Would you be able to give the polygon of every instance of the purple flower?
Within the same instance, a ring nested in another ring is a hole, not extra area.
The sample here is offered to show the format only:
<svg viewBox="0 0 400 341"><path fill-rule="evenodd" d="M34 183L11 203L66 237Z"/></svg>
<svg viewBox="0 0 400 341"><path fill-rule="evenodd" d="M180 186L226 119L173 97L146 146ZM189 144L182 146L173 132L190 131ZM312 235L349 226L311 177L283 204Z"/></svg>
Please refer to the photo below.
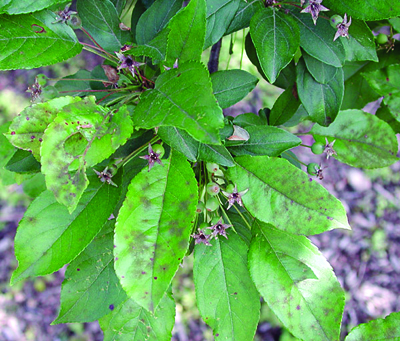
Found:
<svg viewBox="0 0 400 341"><path fill-rule="evenodd" d="M220 218L218 222L214 225L207 228L212 230L212 236L216 237L216 239L218 235L221 235L228 239L226 233L226 229L233 226L232 225L224 224L223 225L222 218Z"/></svg>
<svg viewBox="0 0 400 341"><path fill-rule="evenodd" d="M135 68L136 68L143 64L133 60L132 56L128 55L126 57L123 53L117 52L115 52L120 61L120 65L118 66L118 70L120 70L126 68L133 74L135 74Z"/></svg>
<svg viewBox="0 0 400 341"><path fill-rule="evenodd" d="M333 148L333 146L336 140L330 143L329 142L327 138L325 138L326 140L326 145L324 151L327 155L327 159L333 155L337 155L337 153Z"/></svg>
<svg viewBox="0 0 400 341"><path fill-rule="evenodd" d="M227 211L235 202L237 203L241 206L243 207L243 204L241 199L243 195L247 193L248 189L245 190L240 192L237 191L237 186L236 184L232 192L232 193L227 192L223 191L222 192L228 199L228 203Z"/></svg>
<svg viewBox="0 0 400 341"><path fill-rule="evenodd" d="M206 235L202 229L198 229L198 233L196 234L192 234L191 237L193 237L195 239L195 243L196 245L202 243L206 245L211 246L211 245L209 242L209 241L212 236L213 235Z"/></svg>
<svg viewBox="0 0 400 341"><path fill-rule="evenodd" d="M58 13L58 17L55 19L57 20L51 23L54 23L52 24L62 22L60 23L65 23L72 18L71 17L71 16L77 14L77 12L69 10L70 4L67 4L64 9L63 11L59 11Z"/></svg>
<svg viewBox="0 0 400 341"><path fill-rule="evenodd" d="M343 22L338 24L336 27L337 29L337 31L333 40L335 41L339 36L343 37L347 37L349 39L348 29L351 24L351 18L347 23L347 14L345 14L343 20Z"/></svg>
<svg viewBox="0 0 400 341"><path fill-rule="evenodd" d="M40 84L39 85L38 80L39 79L35 78L35 82L34 82L31 87L30 85L26 91L31 93L32 100L30 101L34 102L40 96L42 92L42 88Z"/></svg>
<svg viewBox="0 0 400 341"><path fill-rule="evenodd" d="M315 26L320 11L328 11L330 10L322 5L321 6L322 0L309 0L308 6L300 12L303 13L310 13L312 16L312 18Z"/></svg>
<svg viewBox="0 0 400 341"><path fill-rule="evenodd" d="M155 162L163 166L163 165L159 157L162 155L155 152L154 152L151 146L151 144L149 144L148 151L148 155L142 156L139 157L148 161L149 168L148 171L150 171L153 166L154 166Z"/></svg>
<svg viewBox="0 0 400 341"><path fill-rule="evenodd" d="M113 175L108 169L108 167L107 167L101 172L96 171L98 170L93 169L95 173L96 173L101 182L107 182L107 183L116 187L118 187L111 179Z"/></svg>

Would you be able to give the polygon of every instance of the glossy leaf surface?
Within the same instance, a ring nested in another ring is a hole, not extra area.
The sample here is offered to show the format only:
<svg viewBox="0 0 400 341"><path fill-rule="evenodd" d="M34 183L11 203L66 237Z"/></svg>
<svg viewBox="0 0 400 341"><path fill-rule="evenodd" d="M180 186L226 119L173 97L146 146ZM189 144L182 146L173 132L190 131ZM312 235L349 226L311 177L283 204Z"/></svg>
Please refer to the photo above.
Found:
<svg viewBox="0 0 400 341"><path fill-rule="evenodd" d="M390 165L399 160L396 156L398 145L396 137L391 128L387 123L368 113L356 109L341 111L333 124L326 128L318 125L314 125L310 132L314 137L316 141L325 143L325 136L331 143L335 139L334 150L338 153L334 157L340 161L354 167L373 168L378 168Z"/></svg>
<svg viewBox="0 0 400 341"><path fill-rule="evenodd" d="M193 62L188 62L183 64L179 65L178 69L172 69L159 76L155 84L155 89L146 91L142 94L141 99L133 114L133 120L136 127L149 129L158 126L174 126L186 130L192 137L201 142L211 144L219 144L219 135L218 130L223 127L223 118L222 111L216 102L212 92L212 86L210 81L208 72L201 63Z"/></svg>
<svg viewBox="0 0 400 341"><path fill-rule="evenodd" d="M292 17L281 12L271 7L267 7L257 12L251 19L250 28L251 37L257 52L261 67L270 83L274 83L282 69L289 64L300 44L300 38L298 29L298 25Z"/></svg>
<svg viewBox="0 0 400 341"><path fill-rule="evenodd" d="M4 13L12 15L29 13L39 11L43 9L47 8L56 4L60 4L60 7L62 7L61 4L65 4L68 1L62 0L26 0L22 1L16 0L0 0L0 13Z"/></svg>
<svg viewBox="0 0 400 341"><path fill-rule="evenodd" d="M251 280L247 266L247 245L232 230L228 232L228 239L221 237L211 241L212 246L201 244L196 245L194 254L195 260L193 272L195 284L197 303L200 312L203 319L213 330L215 338L226 340L253 340L259 317L260 303L259 296Z"/></svg>
<svg viewBox="0 0 400 341"><path fill-rule="evenodd" d="M352 0L325 0L324 4L330 9L339 13L345 13L349 16L367 21L374 20L378 20L396 17L396 16L400 16L400 3L389 0L370 0L366 1Z"/></svg>
<svg viewBox="0 0 400 341"><path fill-rule="evenodd" d="M345 58L345 51L342 43L339 38L334 42L333 40L336 30L332 28L328 20L317 20L317 24L315 26L309 14L305 13L300 13L296 11L291 12L291 13L297 22L300 29L300 46L311 56L329 65L336 67L340 67L344 64Z"/></svg>
<svg viewBox="0 0 400 341"><path fill-rule="evenodd" d="M14 118L7 134L6 135L9 141L15 146L21 149L31 151L35 158L40 161L40 148L43 138L44 132L47 127L54 119L64 106L80 101L81 99L67 96L54 99L44 103L34 104L24 109L19 115Z"/></svg>
<svg viewBox="0 0 400 341"><path fill-rule="evenodd" d="M11 282L14 283L28 277L45 275L58 270L67 263L71 262L92 240L101 229L103 225L107 220L119 198L120 189L101 182L95 175L90 177L90 183L83 195L76 210L70 215L67 208L57 202L51 191L42 192L39 197L32 202L19 225L15 241L15 252L19 265L12 275ZM114 183L120 184L120 174L113 178Z"/></svg>
<svg viewBox="0 0 400 341"><path fill-rule="evenodd" d="M319 184L311 179L303 172L284 159L264 156L242 156L235 159L237 166L228 169L228 176L238 187L238 192L249 189L242 199L245 207L253 216L262 221L272 224L281 230L297 234L311 235L337 228L349 229L345 210L341 203L324 188Z"/></svg>
<svg viewBox="0 0 400 341"><path fill-rule="evenodd" d="M115 220L109 220L95 238L79 256L71 262L66 271L61 291L61 303L59 315L53 324L61 323L82 322L87 322L94 321L108 314L123 301L128 299L120 284L114 270L113 241Z"/></svg>
<svg viewBox="0 0 400 341"><path fill-rule="evenodd" d="M66 206L70 213L75 209L83 192L88 184L86 173L86 168L101 162L112 154L116 148L123 144L132 133L133 127L126 107L121 107L117 112L110 111L103 107L96 105L94 97L89 97L83 100L64 107L45 131L41 148L42 171L45 176L47 188L53 191L58 202Z"/></svg>
<svg viewBox="0 0 400 341"><path fill-rule="evenodd" d="M305 66L304 61L300 61L297 67L297 88L299 97L311 120L325 126L327 126L334 121L340 109L344 94L344 82L342 69L338 69L335 75L328 83L324 84L318 83L308 71Z"/></svg>
<svg viewBox="0 0 400 341"><path fill-rule="evenodd" d="M324 63L312 57L306 53L303 53L304 61L306 65L307 69L313 77L318 83L325 84L329 83L335 76L338 71L338 68L332 66Z"/></svg>
<svg viewBox="0 0 400 341"><path fill-rule="evenodd" d="M118 215L114 241L115 269L123 288L132 299L147 310L152 311L156 309L169 286L187 250L197 201L197 186L193 172L187 160L177 152L171 151L170 159L162 161L164 166L157 164L149 172L147 167L133 179L129 187L126 199Z"/></svg>
<svg viewBox="0 0 400 341"><path fill-rule="evenodd" d="M333 272L332 268L315 246L305 237L278 230L271 225L260 222L256 220L252 227L253 235L249 253L249 267L252 278L259 292L278 318L293 335L302 340L339 340L340 325L345 301L343 291Z"/></svg>
<svg viewBox="0 0 400 341"><path fill-rule="evenodd" d="M396 340L400 339L400 312L396 312L391 314L384 319L379 319L373 320L367 323L361 324L354 328L345 339L345 341L368 341L391 340Z"/></svg>
<svg viewBox="0 0 400 341"><path fill-rule="evenodd" d="M258 155L279 156L283 151L297 146L301 144L301 139L294 135L284 130L271 126L250 126L245 128L250 135L250 139L246 141L241 145L229 147L229 150L236 155Z"/></svg>
<svg viewBox="0 0 400 341"><path fill-rule="evenodd" d="M291 119L298 109L301 104L299 98L294 96L294 92L295 90L291 87L289 87L279 96L271 110L269 117L269 124L274 126L281 125Z"/></svg>
<svg viewBox="0 0 400 341"><path fill-rule="evenodd" d="M257 77L245 71L241 70L226 70L224 71L218 71L211 74L211 79L213 88L213 92L221 108L227 108L240 101L249 93L254 89L258 82Z"/></svg>
<svg viewBox="0 0 400 341"><path fill-rule="evenodd" d="M5 167L7 170L18 173L33 173L40 172L41 165L33 156L30 152L22 150L17 149L8 161Z"/></svg>
<svg viewBox="0 0 400 341"><path fill-rule="evenodd" d="M238 8L235 15L228 28L225 34L227 35L242 29L247 28L250 24L251 19L255 13L259 10L263 8L263 4L262 0L253 0L246 2L246 0L241 0Z"/></svg>
<svg viewBox="0 0 400 341"><path fill-rule="evenodd" d="M153 3L141 16L137 24L136 31L136 40L139 45L143 45L149 42L155 38L163 29L168 23L171 18L181 9L184 0L158 0Z"/></svg>
<svg viewBox="0 0 400 341"><path fill-rule="evenodd" d="M99 322L104 334L104 341L123 341L127 340L134 341L140 341L144 340L151 341L166 341L171 340L171 333L175 320L175 304L173 299L168 292L163 298L154 314L147 311L131 299L128 299L121 304L110 314L102 318Z"/></svg>
<svg viewBox="0 0 400 341"><path fill-rule="evenodd" d="M130 40L130 36L129 32L121 30L119 27L120 22L118 14L114 5L110 0L104 0L100 1L94 0L77 0L77 10L82 21L82 25L94 38L103 49L113 54L117 51Z"/></svg>
<svg viewBox="0 0 400 341"><path fill-rule="evenodd" d="M81 52L82 48L74 32L69 26L62 24L52 24L56 19L56 14L48 10L32 13L33 14L9 15L0 15L1 28L0 35L0 70L29 69L54 64L68 59L76 55Z"/></svg>
<svg viewBox="0 0 400 341"><path fill-rule="evenodd" d="M206 0L193 0L171 20L169 27L171 30L168 37L167 62L173 65L177 58L179 62L192 61L200 61L204 43L206 23Z"/></svg>

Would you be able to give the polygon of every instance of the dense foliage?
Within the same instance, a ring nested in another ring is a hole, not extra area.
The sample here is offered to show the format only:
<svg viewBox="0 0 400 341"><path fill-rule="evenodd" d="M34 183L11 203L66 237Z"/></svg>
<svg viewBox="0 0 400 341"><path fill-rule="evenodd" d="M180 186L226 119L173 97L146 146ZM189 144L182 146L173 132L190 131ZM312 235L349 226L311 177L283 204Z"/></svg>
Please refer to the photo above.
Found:
<svg viewBox="0 0 400 341"><path fill-rule="evenodd" d="M257 329L261 296L287 329L300 340L339 340L345 295L328 262L307 237L337 228L350 229L343 205L322 187L323 167L315 163L305 165L289 150L302 144L301 139L286 129L307 120L315 123L309 132L315 141L310 150L355 167L370 168L387 167L398 160L396 133L400 133L400 71L398 42L400 29L400 1L315 0L288 1L260 0L77 0L72 10L65 0L0 1L0 70L37 68L69 59L84 49L103 57L105 62L91 71L81 70L52 84L41 74L30 88L33 103L1 129L1 163L8 171L36 176L36 187L30 190L36 197L20 222L15 240L15 253L19 264L10 282L52 273L69 263L62 288L60 312L54 323L99 321L106 340L170 340L176 312L170 284L184 258L194 253L193 273L198 309L218 340L252 340ZM242 100L258 83L258 77L240 69L217 71L221 38L246 29L245 51L264 79L284 90L272 107L234 117L224 116L223 110ZM373 321L352 330L345 340L383 340L400 338L400 313L394 313L386 319ZM361 110L367 103L384 98L375 116ZM81 30L91 39L92 45L78 41L74 30ZM201 62L203 51L212 46L208 68Z"/></svg>

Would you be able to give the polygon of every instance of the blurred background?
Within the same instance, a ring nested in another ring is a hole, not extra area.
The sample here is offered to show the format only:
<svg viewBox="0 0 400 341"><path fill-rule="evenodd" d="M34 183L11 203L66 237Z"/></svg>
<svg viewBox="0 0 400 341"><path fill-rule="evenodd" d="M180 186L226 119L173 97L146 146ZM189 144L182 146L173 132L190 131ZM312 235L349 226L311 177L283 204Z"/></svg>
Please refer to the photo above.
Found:
<svg viewBox="0 0 400 341"><path fill-rule="evenodd" d="M366 171L349 167L331 158L327 160L322 156L313 155L308 148L298 147L294 151L301 161L321 163L324 168L324 180L317 180L342 202L347 211L352 231L339 230L327 232L311 238L331 264L346 294L346 303L341 336L347 335L350 329L359 324L400 310L400 162L386 168ZM103 337L97 322L83 324L49 325L58 315L59 297L65 268L54 274L9 286L9 281L12 271L17 267L13 247L13 241L18 223L35 192L36 175L17 175L1 168L0 178L0 341L60 341L69 340L101 341ZM102 61L98 57L84 52L69 61L45 68L0 72L0 125L10 120L30 103L30 94L25 92L37 74L43 73L52 78L64 77L82 69L91 70ZM197 309L192 277L193 257L189 256L185 261L173 283L173 290L177 305L176 323L173 332L173 341L194 341L213 340L212 332L201 319ZM242 101L226 111L225 114L234 115L249 112L257 113L260 108L271 107L282 90L268 84L258 73L256 69L248 60L244 51L244 39L246 32L238 32L233 38L227 37L223 39L219 70L241 68L259 76L260 81L256 89ZM284 329L266 304L262 304L261 318L255 341L285 341L296 340ZM312 125L308 123L303 123L296 127L288 129L292 132L306 133ZM312 136L303 136L303 143L309 145L313 143ZM209 51L204 52L204 62L207 63ZM231 44L233 48L233 55L229 54Z"/></svg>

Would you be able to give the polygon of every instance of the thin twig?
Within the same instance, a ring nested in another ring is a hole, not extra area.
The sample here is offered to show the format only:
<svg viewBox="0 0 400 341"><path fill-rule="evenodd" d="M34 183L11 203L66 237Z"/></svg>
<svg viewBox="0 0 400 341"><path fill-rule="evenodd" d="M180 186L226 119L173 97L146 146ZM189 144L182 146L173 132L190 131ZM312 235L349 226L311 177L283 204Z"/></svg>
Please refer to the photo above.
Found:
<svg viewBox="0 0 400 341"><path fill-rule="evenodd" d="M208 65L208 69L210 74L214 73L214 72L218 71L219 57L220 52L222 43L222 37L217 43L213 45L211 51L209 60Z"/></svg>

